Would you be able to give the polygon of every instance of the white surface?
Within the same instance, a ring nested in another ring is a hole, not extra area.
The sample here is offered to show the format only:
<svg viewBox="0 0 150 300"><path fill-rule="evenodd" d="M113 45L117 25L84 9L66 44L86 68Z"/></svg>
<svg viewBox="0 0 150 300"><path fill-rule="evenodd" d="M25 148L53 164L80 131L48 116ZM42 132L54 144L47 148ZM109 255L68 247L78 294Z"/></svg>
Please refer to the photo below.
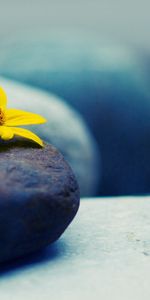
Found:
<svg viewBox="0 0 150 300"><path fill-rule="evenodd" d="M1 268L0 289L0 299L7 300L22 300L26 299L39 300L46 300L50 299L55 300L66 299L73 300L77 299L108 300L112 299L117 300L150 300L150 197L133 198L129 197L127 198L113 198L82 200L79 212L77 216L60 240L47 249L45 253L38 255L26 260L26 262L20 262Z"/></svg>
<svg viewBox="0 0 150 300"><path fill-rule="evenodd" d="M25 28L29 33L33 28L38 32L40 28L42 30L56 28L60 29L65 28L71 28L87 31L92 31L93 35L96 31L100 37L105 35L113 39L118 39L123 42L128 41L141 47L146 49L150 49L149 29L150 25L149 10L150 12L150 1L148 0L101 0L75 0L77 1L69 0L25 0L27 1L19 0L1 0L0 3L1 14L0 19L0 36L12 36L16 34L16 32L23 32Z"/></svg>

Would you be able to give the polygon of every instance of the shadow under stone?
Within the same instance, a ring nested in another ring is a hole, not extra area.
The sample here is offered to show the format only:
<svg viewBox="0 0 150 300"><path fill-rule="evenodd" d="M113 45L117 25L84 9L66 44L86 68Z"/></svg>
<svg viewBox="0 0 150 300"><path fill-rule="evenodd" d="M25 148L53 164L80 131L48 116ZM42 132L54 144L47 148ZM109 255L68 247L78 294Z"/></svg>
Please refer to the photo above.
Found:
<svg viewBox="0 0 150 300"><path fill-rule="evenodd" d="M3 263L0 264L0 278L11 275L11 274L16 272L20 270L25 270L25 269L33 267L34 265L41 264L45 263L52 260L57 260L64 256L65 255L66 249L66 245L64 242L60 241L59 241L52 244L44 249L17 259L13 260Z"/></svg>

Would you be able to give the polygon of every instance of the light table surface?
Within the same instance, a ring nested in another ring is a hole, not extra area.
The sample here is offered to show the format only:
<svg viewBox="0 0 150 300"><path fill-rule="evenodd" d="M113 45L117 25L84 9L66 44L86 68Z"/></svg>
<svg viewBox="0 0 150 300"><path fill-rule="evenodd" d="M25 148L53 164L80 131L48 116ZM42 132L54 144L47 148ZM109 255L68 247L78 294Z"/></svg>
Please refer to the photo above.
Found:
<svg viewBox="0 0 150 300"><path fill-rule="evenodd" d="M20 261L2 266L0 272L0 299L5 300L61 300L100 300L150 300L150 197L121 197L119 198L100 198L82 199L79 211L76 217L60 239L44 251Z"/></svg>

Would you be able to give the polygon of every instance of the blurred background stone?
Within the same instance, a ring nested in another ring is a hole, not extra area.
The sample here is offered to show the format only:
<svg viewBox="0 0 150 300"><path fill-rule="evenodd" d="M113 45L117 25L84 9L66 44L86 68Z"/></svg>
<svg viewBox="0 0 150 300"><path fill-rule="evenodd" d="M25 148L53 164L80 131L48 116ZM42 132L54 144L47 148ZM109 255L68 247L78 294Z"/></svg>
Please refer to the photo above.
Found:
<svg viewBox="0 0 150 300"><path fill-rule="evenodd" d="M5 79L1 77L0 80L0 84L5 89L8 96L8 106L29 111L43 115L47 120L47 124L32 126L26 126L39 135L42 139L51 143L59 149L70 164L78 179L81 192L81 196L90 195L95 195L100 184L100 155L96 143L89 130L82 118L78 113L62 100L52 94L48 94L36 89Z"/></svg>
<svg viewBox="0 0 150 300"><path fill-rule="evenodd" d="M98 37L96 39L86 35L82 36L78 33L70 32L58 32L48 33L44 32L37 35L36 31L31 34L5 39L2 41L0 49L0 70L1 74L38 87L54 92L65 99L68 103L73 105L84 117L91 129L99 145L101 151L103 172L102 181L99 191L100 195L142 194L150 192L150 158L149 154L150 148L150 102L149 93L144 72L143 61L136 51L129 47L102 39Z"/></svg>

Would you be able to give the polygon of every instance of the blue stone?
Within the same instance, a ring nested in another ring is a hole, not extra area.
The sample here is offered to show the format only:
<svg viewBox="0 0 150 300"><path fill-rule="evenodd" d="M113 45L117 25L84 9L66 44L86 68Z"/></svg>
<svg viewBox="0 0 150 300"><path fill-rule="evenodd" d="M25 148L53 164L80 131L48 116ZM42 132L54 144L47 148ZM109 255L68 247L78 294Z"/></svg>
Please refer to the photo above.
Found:
<svg viewBox="0 0 150 300"><path fill-rule="evenodd" d="M58 150L52 146L47 144L42 148L31 142L19 138L19 139L6 142L0 142L0 231L0 263L9 260L23 256L40 250L51 243L57 240L62 234L76 215L79 206L80 196L78 185L72 170Z"/></svg>

